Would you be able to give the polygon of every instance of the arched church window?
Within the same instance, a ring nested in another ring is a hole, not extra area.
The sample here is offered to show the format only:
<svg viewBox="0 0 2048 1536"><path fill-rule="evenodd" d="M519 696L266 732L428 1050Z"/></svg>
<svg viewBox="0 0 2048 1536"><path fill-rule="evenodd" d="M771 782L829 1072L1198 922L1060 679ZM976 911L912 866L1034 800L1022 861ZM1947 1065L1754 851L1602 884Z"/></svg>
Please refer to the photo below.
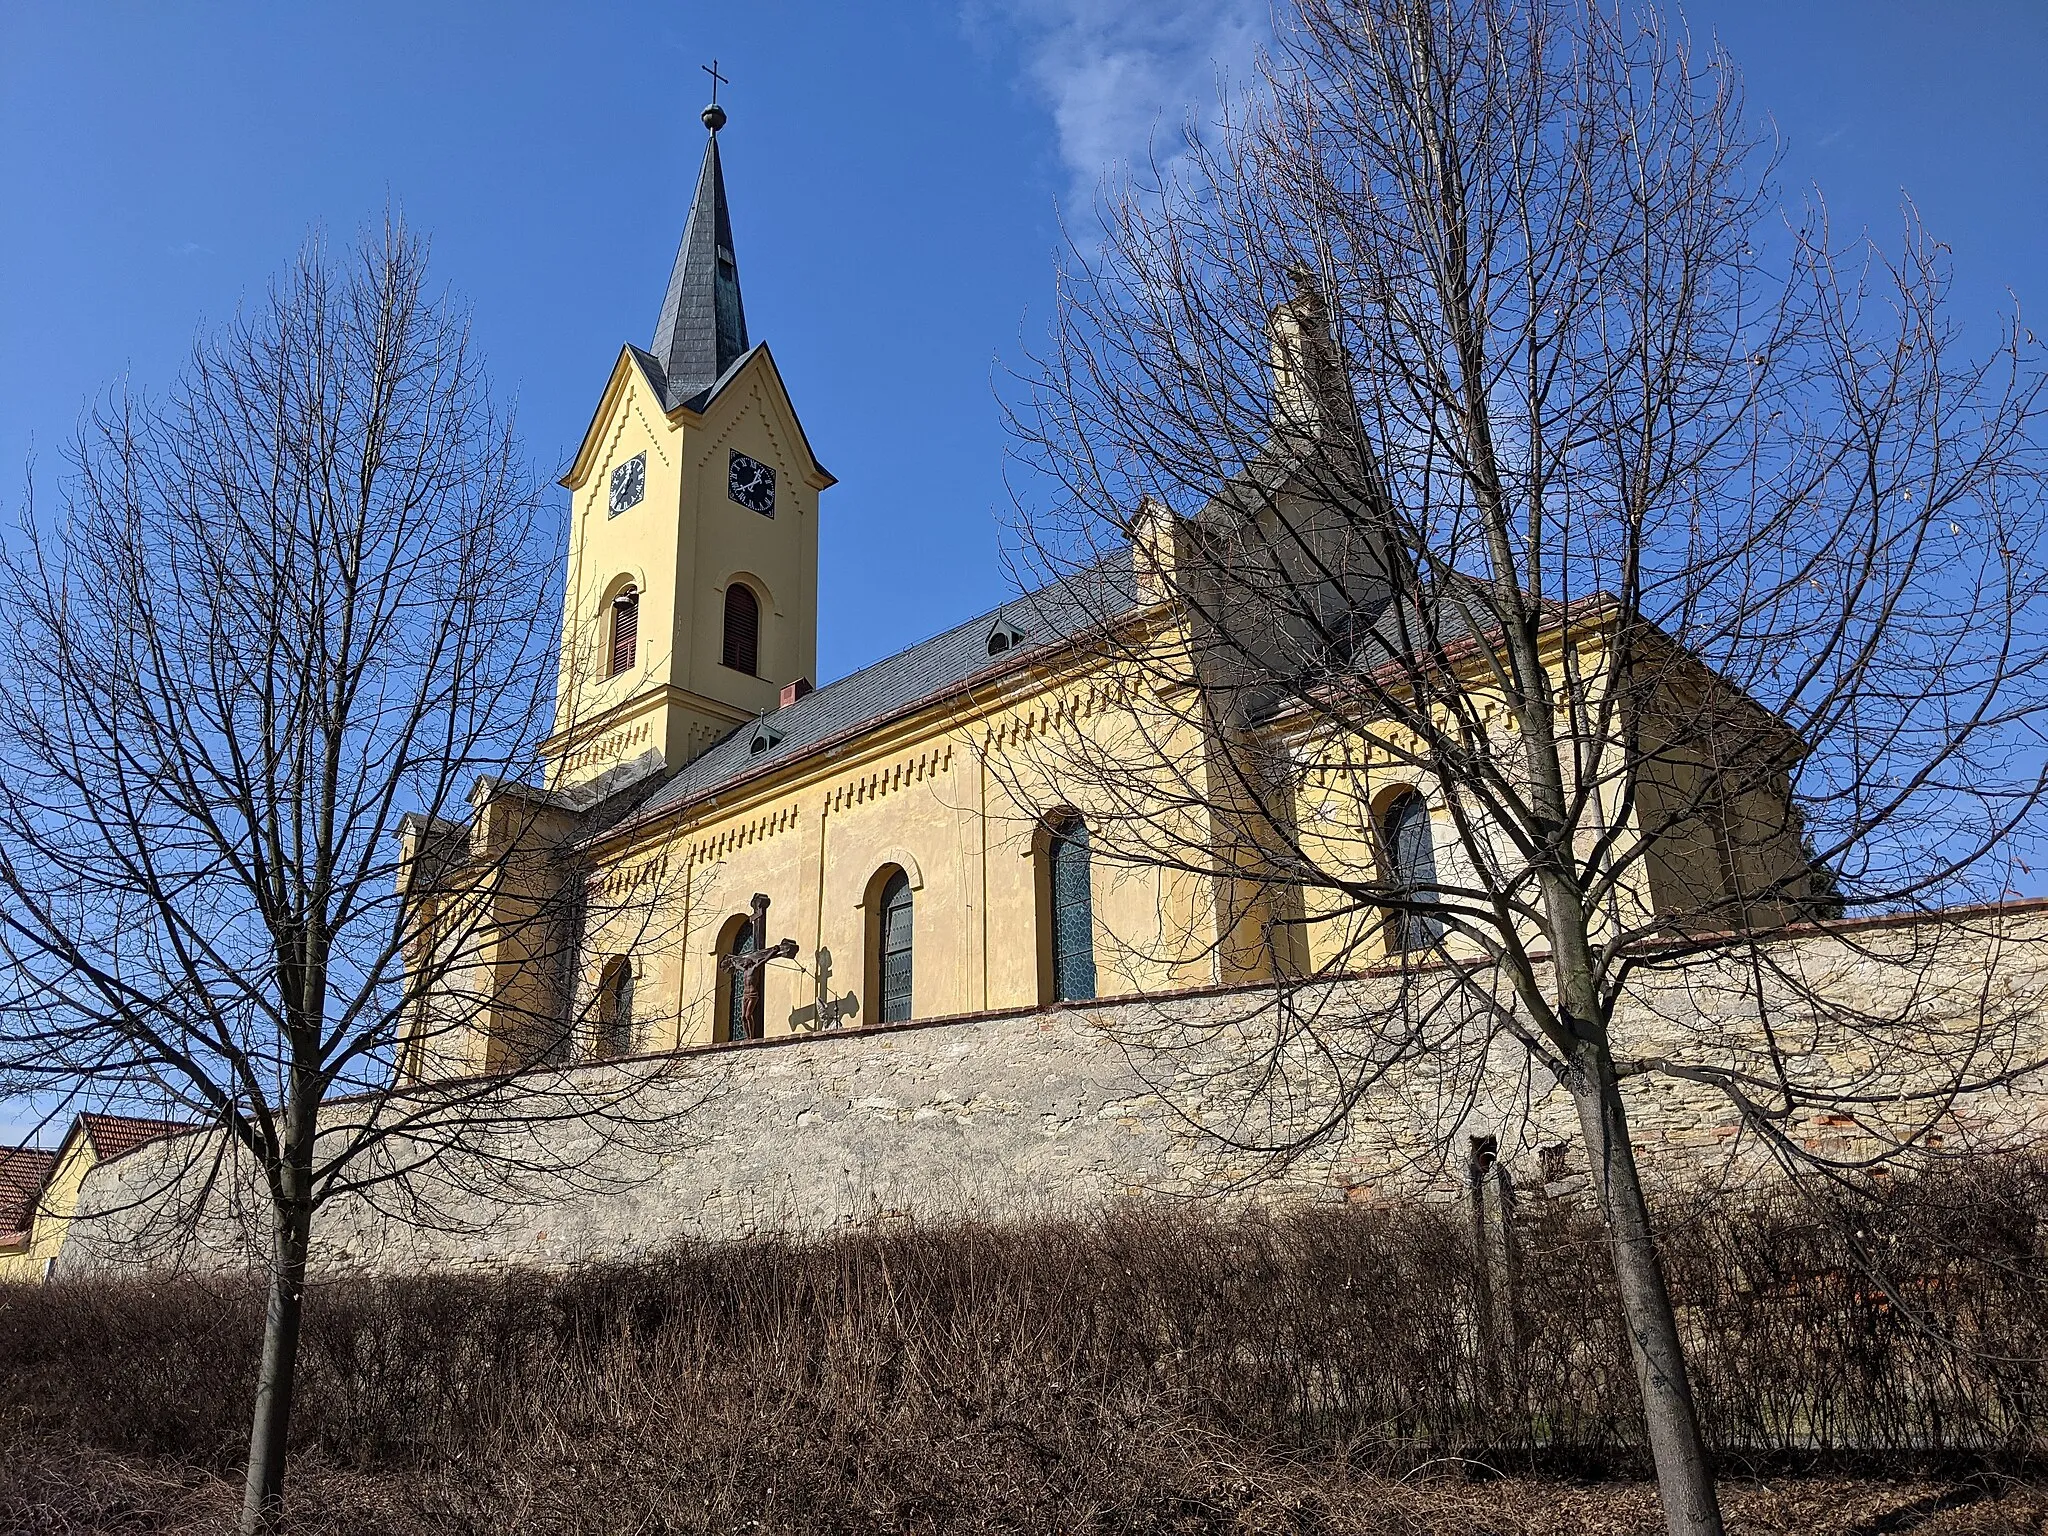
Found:
<svg viewBox="0 0 2048 1536"><path fill-rule="evenodd" d="M720 1014L718 1039L726 1041L739 1041L751 1038L746 1009L746 980L732 968L720 965ZM740 915L729 923L729 936L720 953L726 956L753 954L758 946L751 920Z"/></svg>
<svg viewBox="0 0 2048 1536"><path fill-rule="evenodd" d="M1053 998L1057 1001L1087 1000L1097 995L1092 914L1092 874L1088 830L1080 815L1067 811L1048 819L1046 847L1050 903Z"/></svg>
<svg viewBox="0 0 2048 1536"><path fill-rule="evenodd" d="M759 603L753 590L742 582L734 581L726 589L724 603L722 665L750 675L758 675Z"/></svg>
<svg viewBox="0 0 2048 1536"><path fill-rule="evenodd" d="M912 1018L913 940L913 896L908 876L899 868L884 882L876 908L879 1003L878 1022L902 1022Z"/></svg>
<svg viewBox="0 0 2048 1536"><path fill-rule="evenodd" d="M1400 790L1388 801L1382 813L1379 828L1389 884L1395 896L1411 897L1419 905L1434 903L1437 877L1429 812L1422 795L1411 789ZM1429 948L1443 932L1442 921L1429 913L1410 909L1391 911L1387 924L1389 951L1403 953Z"/></svg>
<svg viewBox="0 0 2048 1536"><path fill-rule="evenodd" d="M636 588L628 586L613 599L610 612L609 676L616 676L632 669L636 662L639 595Z"/></svg>
<svg viewBox="0 0 2048 1536"><path fill-rule="evenodd" d="M634 1046L633 1029L634 971L630 957L618 956L607 961L601 972L597 1008L595 1054L602 1057L631 1055Z"/></svg>

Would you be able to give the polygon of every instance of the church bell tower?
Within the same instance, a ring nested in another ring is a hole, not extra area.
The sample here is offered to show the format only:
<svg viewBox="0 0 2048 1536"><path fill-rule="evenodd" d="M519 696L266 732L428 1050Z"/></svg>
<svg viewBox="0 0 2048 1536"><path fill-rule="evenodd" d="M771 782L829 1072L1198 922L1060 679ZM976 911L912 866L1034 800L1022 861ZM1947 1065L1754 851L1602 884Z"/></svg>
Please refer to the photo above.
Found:
<svg viewBox="0 0 2048 1536"><path fill-rule="evenodd" d="M551 789L599 794L650 771L678 769L745 721L776 707L783 685L815 678L819 496L835 481L814 458L766 343L749 344L718 138L727 114L715 101L701 114L709 137L651 347L623 346L564 485L571 499L555 729L543 746Z"/></svg>

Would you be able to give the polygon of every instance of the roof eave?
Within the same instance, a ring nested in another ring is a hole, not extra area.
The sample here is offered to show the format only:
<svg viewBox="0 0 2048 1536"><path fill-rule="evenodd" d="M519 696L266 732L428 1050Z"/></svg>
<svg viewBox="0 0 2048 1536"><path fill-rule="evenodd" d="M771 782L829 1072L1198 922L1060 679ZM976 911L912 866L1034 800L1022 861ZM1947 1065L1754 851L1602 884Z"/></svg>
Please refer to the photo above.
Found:
<svg viewBox="0 0 2048 1536"><path fill-rule="evenodd" d="M573 492L579 489L588 477L602 435L600 429L610 414L624 385L629 366L637 363L656 395L657 399L661 398L662 382L647 366L652 359L640 349L628 343L622 345L597 406L566 472L558 478L557 484Z"/></svg>

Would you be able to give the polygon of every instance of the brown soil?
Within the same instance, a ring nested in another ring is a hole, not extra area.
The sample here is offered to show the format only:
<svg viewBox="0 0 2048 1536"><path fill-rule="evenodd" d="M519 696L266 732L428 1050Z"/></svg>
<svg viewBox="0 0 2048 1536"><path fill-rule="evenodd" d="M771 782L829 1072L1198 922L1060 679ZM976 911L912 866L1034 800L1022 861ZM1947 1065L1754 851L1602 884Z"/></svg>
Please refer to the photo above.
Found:
<svg viewBox="0 0 2048 1536"><path fill-rule="evenodd" d="M418 1477L351 1474L312 1463L299 1468L291 1490L289 1530L302 1536L463 1536L505 1532L552 1536L650 1536L744 1531L756 1536L806 1533L1027 1531L997 1507L952 1507L942 1525L908 1510L819 1509L809 1517L775 1516L770 1523L711 1509L703 1485L662 1479L652 1466L555 1463L512 1479L495 1470L476 1482L449 1468ZM1401 1479L1332 1478L1322 1469L1269 1467L1172 1490L1129 1507L1076 1512L1060 1531L1157 1533L1161 1536L1601 1536L1661 1536L1655 1489L1645 1483L1489 1478L1446 1463ZM210 1536L231 1530L240 1492L236 1483L171 1463L88 1452L43 1437L10 1444L0 1465L0 1530L31 1536L114 1533L126 1536ZM1815 1476L1725 1481L1723 1498L1732 1536L2048 1536L2048 1486L2000 1480L1956 1481Z"/></svg>

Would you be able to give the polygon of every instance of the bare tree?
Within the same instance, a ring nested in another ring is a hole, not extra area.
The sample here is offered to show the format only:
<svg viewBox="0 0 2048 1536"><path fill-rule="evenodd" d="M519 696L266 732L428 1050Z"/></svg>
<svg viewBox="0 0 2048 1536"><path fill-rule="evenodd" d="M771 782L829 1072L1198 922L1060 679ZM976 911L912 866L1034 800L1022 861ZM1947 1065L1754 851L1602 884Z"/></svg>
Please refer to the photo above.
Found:
<svg viewBox="0 0 2048 1536"><path fill-rule="evenodd" d="M2019 1020L1990 984L1957 1021L1932 1022L1921 990L1932 947L1906 929L1869 949L1899 970L1897 1008L1830 996L1773 941L1845 914L1904 913L2004 894L2038 827L2048 616L2042 535L2039 349L2016 317L1973 359L1948 312L1945 254L1908 213L1902 253L1833 237L1818 206L1780 215L1771 146L1747 124L1735 69L1659 21L1576 0L1300 0L1252 92L1106 209L1106 241L1065 273L1055 337L1019 404L1021 559L1070 601L1100 601L1099 724L1045 735L1012 792L1081 810L1095 858L1217 892L1210 920L1167 926L1129 974L1186 973L1195 945L1221 980L1271 979L1227 1025L1247 1047L1237 1086L1264 1110L1220 1132L1280 1158L1337 1135L1374 1085L1421 1061L1474 1094L1504 1047L1571 1096L1607 1228L1670 1530L1719 1531L1717 1499L1630 1135L1627 1079L1711 1087L1784 1158L1812 1156L1798 1129L1822 1109L1848 1116L1866 1140L1839 1168L1912 1145L1963 1090L2009 1080L2032 1063L2002 1047ZM1680 1007L1655 1052L1612 1035L1626 993L1692 970L1738 992L1748 1027ZM1926 1070L1901 1088L1893 1055ZM1371 966L1372 987L1329 984Z"/></svg>
<svg viewBox="0 0 2048 1536"><path fill-rule="evenodd" d="M320 1209L341 1198L385 1206L412 1223L459 1219L455 1192L531 1198L542 1175L573 1176L545 1129L560 1118L633 1120L629 1091L579 1074L518 1070L631 1050L630 975L591 989L573 963L595 900L659 917L661 870L594 886L573 845L589 806L521 784L549 718L558 609L551 534L507 417L493 402L462 312L428 291L424 243L389 221L340 259L313 244L250 312L199 345L175 390L158 403L119 392L85 423L54 527L31 514L0 574L10 621L0 656L0 872L8 997L0 1023L0 1085L52 1101L134 1106L215 1132L166 1166L210 1196L252 1169L268 1213L268 1310L248 1459L244 1530L278 1518L307 1266Z"/></svg>

